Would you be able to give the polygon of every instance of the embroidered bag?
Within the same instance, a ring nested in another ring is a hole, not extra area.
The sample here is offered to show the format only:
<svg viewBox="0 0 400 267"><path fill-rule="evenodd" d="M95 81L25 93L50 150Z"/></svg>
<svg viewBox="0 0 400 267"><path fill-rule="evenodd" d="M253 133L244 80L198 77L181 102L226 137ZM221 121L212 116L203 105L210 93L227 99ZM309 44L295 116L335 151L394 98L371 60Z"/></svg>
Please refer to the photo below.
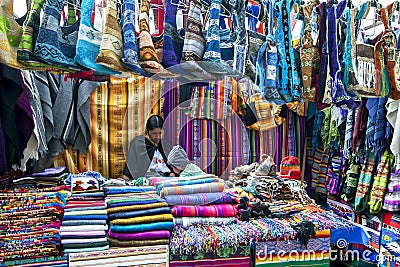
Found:
<svg viewBox="0 0 400 267"><path fill-rule="evenodd" d="M208 30L203 29L206 41L206 47L205 52L203 58L202 67L208 71L212 73L222 74L226 74L233 73L232 67L228 65L229 63L229 49L231 44L233 49L233 45L232 41L236 39L234 30L231 35L230 29L220 29L222 19L220 14L221 12L221 0L211 0L210 8L208 14L208 18L204 26L208 25ZM224 54L225 60L222 59L222 50L225 49ZM224 42L225 44L221 46L221 42ZM223 28L226 25L222 24ZM232 54L232 60L233 58L233 52Z"/></svg>
<svg viewBox="0 0 400 267"><path fill-rule="evenodd" d="M100 44L102 40L103 33L94 28L92 21L92 16L95 0L82 0L81 7L81 12L82 16L78 34L78 39L76 49L75 61L79 64L90 69L94 70L94 74L102 75L111 74L117 74L120 72L113 71L102 65L96 63L96 58L100 51Z"/></svg>
<svg viewBox="0 0 400 267"><path fill-rule="evenodd" d="M190 61L198 61L202 60L205 48L205 39L203 33L203 28L201 23L202 17L202 5L199 0L191 0L190 3L187 21L187 25L185 30L184 45L183 45L181 62Z"/></svg>
<svg viewBox="0 0 400 267"><path fill-rule="evenodd" d="M397 37L393 30L389 26L389 21L391 21L395 10L400 11L400 3L396 1L388 6L379 10L382 21L385 27L385 31L379 41L375 45L375 53L374 55L376 71L376 77L377 83L376 94L380 96L385 96L389 95L392 99L396 100L400 99L400 90L398 78L400 78L400 74L396 70L398 67L399 53L397 49Z"/></svg>
<svg viewBox="0 0 400 267"><path fill-rule="evenodd" d="M314 46L313 42L312 33L313 28L311 22L312 13L315 6L319 4L319 0L313 0L315 1L310 1L301 6L299 14L303 17L305 26L302 40L302 44L300 50L301 70L303 87L302 98L311 101L315 101L316 92L315 88L312 83L313 80L319 69L320 56L318 51L318 47Z"/></svg>
<svg viewBox="0 0 400 267"><path fill-rule="evenodd" d="M177 16L178 6L174 4L170 4L172 0L167 0L165 9L164 32L163 36L164 36L162 51L162 65L166 68L179 64L181 60L184 41L183 37L179 34L177 27Z"/></svg>
<svg viewBox="0 0 400 267"><path fill-rule="evenodd" d="M40 23L40 13L44 6L45 0L33 0L31 8L25 24L24 29L18 49L17 54L17 60L26 66L33 67L38 71L40 67L44 69L51 66L41 61L34 55L34 48L36 41L39 29Z"/></svg>
<svg viewBox="0 0 400 267"><path fill-rule="evenodd" d="M371 1L367 2L362 4L360 7L350 11L349 15L350 23L353 19L354 23L349 24L349 30L347 38L350 38L350 49L347 46L346 53L351 52L351 63L346 63L347 65L352 64L348 67L348 72L344 72L345 82L346 84L348 78L349 90L354 92L357 95L364 97L376 97L375 89L376 85L376 73L374 61L374 46L366 43L357 43L358 35L362 33L358 30L362 20L366 18L371 8Z"/></svg>
<svg viewBox="0 0 400 267"><path fill-rule="evenodd" d="M140 67L139 62L139 53L138 40L137 40L135 24L136 23L135 10L135 4L134 0L124 0L123 7L123 15L124 19L122 28L123 32L124 42L124 57L120 60L126 67L134 71L134 72L143 76L152 76L146 72Z"/></svg>
<svg viewBox="0 0 400 267"><path fill-rule="evenodd" d="M123 41L121 28L119 22L119 18L122 14L121 5L115 0L107 0L107 5L104 17L105 17L105 20L102 38L100 46L100 51L95 61L97 63L116 71L126 71L120 60L123 56Z"/></svg>
<svg viewBox="0 0 400 267"><path fill-rule="evenodd" d="M151 74L156 74L165 73L166 71L160 63L150 32L149 20L150 2L149 0L142 0L140 5L139 28L140 33L139 36L139 48L140 50L139 63L143 70Z"/></svg>
<svg viewBox="0 0 400 267"><path fill-rule="evenodd" d="M265 34L258 32L256 26L258 21L257 17L259 16L260 8L256 5L247 5L248 22L247 39L248 46L247 50L246 61L245 74L250 77L255 82L256 74L256 67L258 54L261 47L265 42L266 38Z"/></svg>
<svg viewBox="0 0 400 267"><path fill-rule="evenodd" d="M0 3L0 62L14 68L20 68L21 64L18 63L17 58L17 52L23 31L22 27L15 21L14 16L13 7L14 9L13 0L2 0Z"/></svg>
<svg viewBox="0 0 400 267"><path fill-rule="evenodd" d="M64 0L48 0L45 4L44 12L39 29L38 36L35 45L34 53L36 57L45 62L59 66L76 70L83 70L86 69L76 64L74 58L76 54L76 47L80 22L80 20L78 20L73 24L69 26L59 26L61 21L61 13L64 6Z"/></svg>

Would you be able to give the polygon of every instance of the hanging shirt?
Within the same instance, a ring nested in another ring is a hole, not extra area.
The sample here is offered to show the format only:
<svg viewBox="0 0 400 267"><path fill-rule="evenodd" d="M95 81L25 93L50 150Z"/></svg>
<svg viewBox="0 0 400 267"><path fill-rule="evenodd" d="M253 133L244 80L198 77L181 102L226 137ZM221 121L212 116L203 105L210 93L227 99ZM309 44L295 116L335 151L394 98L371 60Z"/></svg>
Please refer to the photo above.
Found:
<svg viewBox="0 0 400 267"><path fill-rule="evenodd" d="M148 171L149 173L152 169L156 171L156 172L167 173L165 172L170 172L170 170L167 166L161 154L158 149L156 149L152 160L148 169Z"/></svg>

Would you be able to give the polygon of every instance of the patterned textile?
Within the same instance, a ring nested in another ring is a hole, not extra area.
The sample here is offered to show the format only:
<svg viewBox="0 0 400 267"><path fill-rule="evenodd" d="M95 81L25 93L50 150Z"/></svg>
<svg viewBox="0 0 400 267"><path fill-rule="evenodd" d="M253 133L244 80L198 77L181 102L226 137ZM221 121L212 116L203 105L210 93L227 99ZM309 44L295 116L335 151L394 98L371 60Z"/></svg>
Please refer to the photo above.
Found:
<svg viewBox="0 0 400 267"><path fill-rule="evenodd" d="M64 4L64 0L55 0L53 1L46 1L44 10L44 14L41 20L41 23L35 45L34 54L43 61L64 67L77 70L84 69L83 67L79 67L74 60L76 53L76 47L80 22L78 19L73 25L60 27L61 15ZM65 35L63 31L67 32Z"/></svg>
<svg viewBox="0 0 400 267"><path fill-rule="evenodd" d="M174 220L175 225L182 225L186 227L189 226L202 224L200 225L215 224L219 224L217 225L224 224L230 224L236 221L236 217L175 217Z"/></svg>
<svg viewBox="0 0 400 267"><path fill-rule="evenodd" d="M389 179L388 188L387 192L384 199L384 204L383 209L388 210L386 211L396 212L400 210L400 178L399 171L395 171L397 172L392 172Z"/></svg>
<svg viewBox="0 0 400 267"><path fill-rule="evenodd" d="M157 187L157 193L160 194L160 193L163 189L167 187L182 186L189 185L202 184L215 183L219 183L223 182L223 180L219 178L209 178L205 179L201 179L189 180L183 181L179 180L171 182L172 181L161 182Z"/></svg>
<svg viewBox="0 0 400 267"><path fill-rule="evenodd" d="M187 28L185 29L184 44L182 50L182 61L198 61L202 59L205 48L205 40L202 31L203 27L201 23L202 12L202 3L198 0L190 1L189 11L187 17Z"/></svg>
<svg viewBox="0 0 400 267"><path fill-rule="evenodd" d="M13 12L14 5L12 0L6 0L1 2L0 7L0 15L2 19L0 23L1 30L0 33L0 43L2 44L0 48L0 63L5 64L11 67L16 68L20 68L20 64L18 64L17 58L17 54L18 46L20 42L23 31L21 26L17 22L14 17Z"/></svg>
<svg viewBox="0 0 400 267"><path fill-rule="evenodd" d="M160 196L163 197L170 195L184 195L188 194L205 193L211 193L222 192L224 189L224 183L208 183L206 184L197 184L191 185L177 186L167 187L163 188L160 192Z"/></svg>
<svg viewBox="0 0 400 267"><path fill-rule="evenodd" d="M237 209L235 206L228 204L218 204L220 205L197 206L176 206L172 207L171 212L174 217L231 217L237 215Z"/></svg>
<svg viewBox="0 0 400 267"><path fill-rule="evenodd" d="M33 191L31 192L11 192L13 193L0 192L0 242L2 245L0 248L0 255L2 262L30 260L31 264L36 258L39 263L41 260L46 261L46 258L61 256L60 247L61 243L60 234L60 219L66 202L67 194L64 192L46 193ZM28 207L26 203L29 203Z"/></svg>
<svg viewBox="0 0 400 267"><path fill-rule="evenodd" d="M118 225L123 225L138 224L142 224L155 222L172 221L173 221L173 216L170 214L160 214L158 215L153 215L136 217L132 218L122 219L116 219L111 221L111 224Z"/></svg>
<svg viewBox="0 0 400 267"><path fill-rule="evenodd" d="M151 209L155 208L166 207L169 205L165 202L155 201L154 203L142 204L137 204L133 203L130 205L126 205L114 207L109 207L107 210L109 214L111 214L121 212L125 212L139 210Z"/></svg>
<svg viewBox="0 0 400 267"><path fill-rule="evenodd" d="M369 150L366 152L366 156L364 160L364 164L361 169L361 172L360 177L358 181L357 190L355 200L354 209L356 212L360 212L364 211L367 207L368 197L369 197L368 193L371 187L371 184L374 172L376 160L377 159L376 155Z"/></svg>
<svg viewBox="0 0 400 267"><path fill-rule="evenodd" d="M100 51L96 59L96 63L103 65L113 70L120 71L127 71L119 60L123 57L124 47L122 33L120 25L118 19L121 15L120 13L122 12L120 7L116 0L109 0L106 7L104 16L105 20L102 38L100 45Z"/></svg>
<svg viewBox="0 0 400 267"><path fill-rule="evenodd" d="M144 267L168 267L168 246L164 245L159 245L155 246L140 247L120 248L113 248L103 251L99 251L79 253L73 253L69 255L69 267L90 266L100 266L106 264L114 265L117 261L119 266L136 266L140 265Z"/></svg>
<svg viewBox="0 0 400 267"><path fill-rule="evenodd" d="M170 212L171 212L169 207L157 207L159 208L143 209L142 209L134 211L126 211L114 213L110 213L108 214L109 220L125 218L133 218L141 216L164 214L170 214ZM143 206L145 205L141 205L139 206Z"/></svg>
<svg viewBox="0 0 400 267"><path fill-rule="evenodd" d="M121 60L128 68L139 74L143 76L150 76L142 69L139 64L139 49L138 42L136 34L136 23L135 8L136 8L134 0L125 0L123 3L123 16L124 18L122 28L123 32L124 48L124 56Z"/></svg>
<svg viewBox="0 0 400 267"><path fill-rule="evenodd" d="M105 194L108 195L120 194L131 193L154 193L155 191L154 187L150 186L146 187L124 186L118 187L114 186L112 187L105 187Z"/></svg>
<svg viewBox="0 0 400 267"><path fill-rule="evenodd" d="M232 199L230 195L226 193L220 192L222 193L203 193L199 194L179 195L170 195L165 197L166 202L171 206L178 205L200 206L212 204L227 204L232 203Z"/></svg>
<svg viewBox="0 0 400 267"><path fill-rule="evenodd" d="M174 226L174 222L156 222L154 223L141 224L133 225L117 225L111 224L109 229L113 232L118 233L134 233L150 231L159 230L172 230Z"/></svg>
<svg viewBox="0 0 400 267"><path fill-rule="evenodd" d="M394 155L390 151L386 150L382 156L375 176L370 194L369 204L370 208L369 210L372 214L380 212L382 208L384 200L384 196L390 175L390 171L393 165L394 161Z"/></svg>
<svg viewBox="0 0 400 267"><path fill-rule="evenodd" d="M122 240L146 240L165 239L169 239L171 235L170 231L163 230L157 231L151 231L136 233L115 233L110 230L108 233L108 237L115 239Z"/></svg>
<svg viewBox="0 0 400 267"><path fill-rule="evenodd" d="M49 65L45 63L40 61L34 54L34 48L39 29L40 21L40 12L45 4L45 0L36 0L32 1L28 16L23 31L17 53L17 57L18 61L27 66L33 67L37 70L49 66Z"/></svg>
<svg viewBox="0 0 400 267"><path fill-rule="evenodd" d="M100 45L102 41L103 32L96 30L92 22L92 16L95 0L87 0L81 2L81 17L79 30L78 35L78 39L76 47L76 54L74 60L79 64L95 71L95 74L101 75L110 74L117 74L120 72L113 71L102 65L96 63L96 58L99 54L100 50Z"/></svg>
<svg viewBox="0 0 400 267"><path fill-rule="evenodd" d="M164 69L160 62L161 59L158 58L153 42L150 33L149 20L150 0L145 0L140 3L139 28L139 47L140 51L139 62L140 66L147 72L152 74L156 74L160 72L164 71Z"/></svg>

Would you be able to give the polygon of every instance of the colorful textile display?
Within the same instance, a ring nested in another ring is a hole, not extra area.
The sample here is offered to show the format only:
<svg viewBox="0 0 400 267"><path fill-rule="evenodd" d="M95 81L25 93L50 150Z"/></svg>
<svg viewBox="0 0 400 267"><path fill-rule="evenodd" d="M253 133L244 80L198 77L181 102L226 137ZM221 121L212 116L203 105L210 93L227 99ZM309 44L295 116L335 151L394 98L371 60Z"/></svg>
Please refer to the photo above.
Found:
<svg viewBox="0 0 400 267"><path fill-rule="evenodd" d="M87 191L91 193L86 193L83 190L83 193L73 193L70 197L65 208L61 229L60 228L61 242L66 253L73 253L89 251L105 250L109 248L109 244L106 237L106 232L108 228L106 221L108 220L106 205L104 201L104 194L100 191ZM76 180L77 182L82 180Z"/></svg>
<svg viewBox="0 0 400 267"><path fill-rule="evenodd" d="M180 205L186 205L201 206L211 204L227 204L232 203L232 199L230 195L227 193L222 192L218 193L204 193L184 195L170 195L165 197L166 202L171 206Z"/></svg>
<svg viewBox="0 0 400 267"><path fill-rule="evenodd" d="M224 183L209 183L205 184L196 184L192 185L178 186L166 187L160 191L160 196L162 197L170 195L184 195L188 194L205 193L211 193L222 192L224 189Z"/></svg>
<svg viewBox="0 0 400 267"><path fill-rule="evenodd" d="M169 244L170 231L174 228L173 217L167 203L157 195L151 193L156 191L154 186L134 187L130 186L124 187L110 187L105 188L107 196L107 210L110 223L110 227L108 233L108 239L111 246L124 247L152 246L165 244Z"/></svg>
<svg viewBox="0 0 400 267"><path fill-rule="evenodd" d="M65 266L64 258L62 258L60 233L61 219L67 196L66 192L39 192L31 191L21 192L15 191L11 193L5 192L0 192L0 244L0 257L2 260L1 266L15 266L34 263L44 266L50 266L60 260L60 266Z"/></svg>
<svg viewBox="0 0 400 267"><path fill-rule="evenodd" d="M227 204L220 204L218 205L196 206L176 206L172 207L171 211L173 216L180 217L197 217L201 216L208 217L233 217L237 215L237 209L233 205Z"/></svg>

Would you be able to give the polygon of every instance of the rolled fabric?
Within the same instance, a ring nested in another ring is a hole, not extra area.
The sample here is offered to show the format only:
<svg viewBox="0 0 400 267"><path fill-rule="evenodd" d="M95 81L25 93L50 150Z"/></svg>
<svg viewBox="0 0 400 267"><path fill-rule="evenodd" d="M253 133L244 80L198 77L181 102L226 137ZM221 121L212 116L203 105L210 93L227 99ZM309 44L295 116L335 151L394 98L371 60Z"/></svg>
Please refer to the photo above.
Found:
<svg viewBox="0 0 400 267"><path fill-rule="evenodd" d="M77 243L63 244L63 248L66 249L71 249L86 248L99 247L103 247L109 245L108 241L104 241L102 242L84 243Z"/></svg>
<svg viewBox="0 0 400 267"><path fill-rule="evenodd" d="M131 201L116 203L110 203L108 204L108 208L120 207L123 206L136 205L140 205L156 203L165 202L165 200L161 199L147 199L149 200Z"/></svg>
<svg viewBox="0 0 400 267"><path fill-rule="evenodd" d="M162 202L157 202L148 204L138 205L131 205L121 206L109 208L107 210L108 214L111 214L120 212L133 211L149 209L163 207L168 207L168 204L164 201Z"/></svg>
<svg viewBox="0 0 400 267"><path fill-rule="evenodd" d="M167 177L167 179L164 178L166 177L160 177L152 178L151 183L150 185L154 186L156 188L161 184L164 182L170 182L185 181L201 179L212 178L219 178L212 174L205 174L203 175L192 176L182 177ZM157 179L158 178L160 179Z"/></svg>
<svg viewBox="0 0 400 267"><path fill-rule="evenodd" d="M227 204L232 203L232 199L230 195L230 194L224 192L218 193L204 193L184 195L171 195L165 196L165 199L168 204L168 205L172 206L179 205L186 205L195 206L197 205L202 206L212 204Z"/></svg>
<svg viewBox="0 0 400 267"><path fill-rule="evenodd" d="M165 230L153 231L144 232L138 233L115 233L110 230L108 232L108 237L120 240L142 240L163 239L169 239L171 234L170 231Z"/></svg>
<svg viewBox="0 0 400 267"><path fill-rule="evenodd" d="M185 195L189 194L206 193L211 193L222 192L224 189L224 183L208 183L206 184L199 184L191 185L179 186L167 187L163 188L160 192L160 196L163 197L170 195Z"/></svg>
<svg viewBox="0 0 400 267"><path fill-rule="evenodd" d="M106 231L108 230L108 226L106 225L81 225L77 226L61 226L60 228L60 232L68 232L75 231L73 232L80 231L94 231L99 230Z"/></svg>
<svg viewBox="0 0 400 267"><path fill-rule="evenodd" d="M62 222L62 226L71 226L88 225L102 225L106 226L107 223L106 220L67 220L69 221L64 221Z"/></svg>
<svg viewBox="0 0 400 267"><path fill-rule="evenodd" d="M170 214L171 212L170 208L166 206L167 207L162 207L150 209L146 209L133 211L126 211L109 214L109 218L110 220L128 218L132 218L142 216L152 215L163 214Z"/></svg>
<svg viewBox="0 0 400 267"><path fill-rule="evenodd" d="M112 187L105 187L105 193L108 195L114 194L133 193L139 193L148 192L150 193L155 191L155 188L152 186L145 186L141 187L133 186L124 186L122 187L114 186Z"/></svg>
<svg viewBox="0 0 400 267"><path fill-rule="evenodd" d="M157 222L155 223L142 224L130 225L117 225L111 224L109 229L113 232L118 233L130 233L143 232L157 230L168 230L172 231L174 227L174 223L172 222Z"/></svg>
<svg viewBox="0 0 400 267"><path fill-rule="evenodd" d="M160 182L162 183L157 186L157 193L160 194L161 190L166 187L180 186L191 185L200 184L215 183L219 183L223 182L223 180L219 178L208 178L206 179L189 180L181 181L170 181Z"/></svg>
<svg viewBox="0 0 400 267"><path fill-rule="evenodd" d="M172 207L171 211L174 217L233 217L237 215L237 209L235 206L228 204L218 204L220 205L198 206L176 206Z"/></svg>
<svg viewBox="0 0 400 267"><path fill-rule="evenodd" d="M109 217L105 214L106 215L65 215L63 216L63 220L81 220L79 219L86 220L92 220L90 219L97 220L107 220L108 218Z"/></svg>
<svg viewBox="0 0 400 267"><path fill-rule="evenodd" d="M70 216L87 215L105 215L107 214L107 210L104 208L105 209L97 210L88 210L70 211L65 211L64 216Z"/></svg>
<svg viewBox="0 0 400 267"><path fill-rule="evenodd" d="M122 225L141 224L156 222L173 221L173 216L170 214L161 214L157 215L154 215L137 217L133 218L123 219L116 219L111 221L111 224Z"/></svg>
<svg viewBox="0 0 400 267"><path fill-rule="evenodd" d="M122 247L136 247L145 246L164 245L168 245L169 243L169 239L146 240L135 240L123 241L109 237L108 240L111 246Z"/></svg>

